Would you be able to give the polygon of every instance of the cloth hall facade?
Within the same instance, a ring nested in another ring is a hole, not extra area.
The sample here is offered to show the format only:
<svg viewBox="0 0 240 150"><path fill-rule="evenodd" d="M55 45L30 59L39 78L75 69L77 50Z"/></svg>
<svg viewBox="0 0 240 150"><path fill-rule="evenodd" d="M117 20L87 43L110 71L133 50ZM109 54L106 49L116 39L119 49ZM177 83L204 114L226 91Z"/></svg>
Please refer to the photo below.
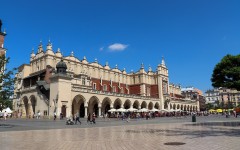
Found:
<svg viewBox="0 0 240 150"><path fill-rule="evenodd" d="M199 109L199 105L197 101L189 101L177 96L182 94L174 92L177 88L173 85L169 84L168 68L166 66L164 60L158 65L156 71L154 71L149 67L147 72L144 68L143 63L140 67L139 71L127 73L125 69L121 70L117 67L111 69L107 62L105 65L100 65L96 59L94 62L88 62L85 56L82 60L80 60L74 56L73 52L68 56L64 57L61 53L59 48L55 53L53 50L50 41L47 46L45 51L41 42L36 53L32 52L29 64L24 64L19 67L16 76L17 80L15 86L13 106L15 111L22 114L22 116L31 116L39 112L46 116L53 116L54 112L56 112L58 116L61 112L66 117L79 113L80 117L84 117L94 112L99 116L108 112L109 109L114 108L116 109L121 108L134 108L138 109L145 108L150 109L154 108L159 109L179 109L187 111L196 111Z"/></svg>

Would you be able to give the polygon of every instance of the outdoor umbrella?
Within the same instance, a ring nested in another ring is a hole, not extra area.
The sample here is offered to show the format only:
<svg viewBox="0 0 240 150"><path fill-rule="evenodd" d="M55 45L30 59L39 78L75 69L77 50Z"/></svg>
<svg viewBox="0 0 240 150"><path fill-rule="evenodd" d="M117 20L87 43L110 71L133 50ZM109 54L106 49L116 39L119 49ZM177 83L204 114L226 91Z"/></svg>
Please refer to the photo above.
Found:
<svg viewBox="0 0 240 150"><path fill-rule="evenodd" d="M134 112L138 110L135 108L130 108L128 109L127 110L127 111L132 112Z"/></svg>
<svg viewBox="0 0 240 150"><path fill-rule="evenodd" d="M138 112L146 112L150 111L146 108L141 108L143 109L138 110Z"/></svg>
<svg viewBox="0 0 240 150"><path fill-rule="evenodd" d="M151 112L155 112L160 110L158 109L154 108L148 111L150 111Z"/></svg>
<svg viewBox="0 0 240 150"><path fill-rule="evenodd" d="M112 108L113 109L108 110L108 112L116 112L116 109Z"/></svg>
<svg viewBox="0 0 240 150"><path fill-rule="evenodd" d="M127 110L123 108L120 108L115 111L117 112L126 112Z"/></svg>

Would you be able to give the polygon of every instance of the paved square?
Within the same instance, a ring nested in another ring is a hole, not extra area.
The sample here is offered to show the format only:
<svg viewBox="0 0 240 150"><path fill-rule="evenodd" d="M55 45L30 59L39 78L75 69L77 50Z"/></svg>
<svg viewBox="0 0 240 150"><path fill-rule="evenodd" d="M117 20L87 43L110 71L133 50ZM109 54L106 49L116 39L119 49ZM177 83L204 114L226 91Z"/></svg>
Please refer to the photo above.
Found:
<svg viewBox="0 0 240 150"><path fill-rule="evenodd" d="M91 150L192 150L196 149L201 150L239 150L240 146L240 124L239 119L234 120L216 121L209 122L203 121L195 123L176 120L176 118L171 118L177 121L173 122L161 122L161 119L156 119L155 122L148 122L145 120L139 121L138 123L133 121L129 123L124 123L119 120L114 122L121 125L117 126L111 126L77 125L68 128L52 129L27 130L19 131L13 131L0 132L0 150L17 150L21 149L28 150L38 149L45 150L53 150L57 149L62 150L74 149ZM98 121L98 124L108 124L115 121L105 122Z"/></svg>

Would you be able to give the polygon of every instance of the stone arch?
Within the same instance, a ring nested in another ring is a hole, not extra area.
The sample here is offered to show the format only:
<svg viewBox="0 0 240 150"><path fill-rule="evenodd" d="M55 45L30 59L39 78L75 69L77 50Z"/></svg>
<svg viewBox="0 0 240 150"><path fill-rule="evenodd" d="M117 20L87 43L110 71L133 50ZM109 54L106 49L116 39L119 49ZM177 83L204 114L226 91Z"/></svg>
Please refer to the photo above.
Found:
<svg viewBox="0 0 240 150"><path fill-rule="evenodd" d="M133 104L133 108L139 109L139 107L140 105L138 100L135 100Z"/></svg>
<svg viewBox="0 0 240 150"><path fill-rule="evenodd" d="M128 98L124 103L123 107L125 108L123 109L129 109L131 106L131 102Z"/></svg>
<svg viewBox="0 0 240 150"><path fill-rule="evenodd" d="M77 114L81 117L84 117L85 115L85 109L84 105L86 100L85 99L82 95L77 95L73 98L72 103L72 114L73 116Z"/></svg>
<svg viewBox="0 0 240 150"><path fill-rule="evenodd" d="M187 107L188 106L184 105L184 111L187 111Z"/></svg>
<svg viewBox="0 0 240 150"><path fill-rule="evenodd" d="M180 109L183 110L184 110L183 105L181 105Z"/></svg>
<svg viewBox="0 0 240 150"><path fill-rule="evenodd" d="M110 98L106 97L105 97L102 102L102 110L103 114L105 114L109 112L107 111L111 109L111 106L112 102Z"/></svg>
<svg viewBox="0 0 240 150"><path fill-rule="evenodd" d="M190 111L190 108L188 104L187 107L187 111Z"/></svg>
<svg viewBox="0 0 240 150"><path fill-rule="evenodd" d="M144 100L141 104L141 108L147 108L147 104Z"/></svg>
<svg viewBox="0 0 240 150"><path fill-rule="evenodd" d="M33 95L31 95L29 99L30 99L30 102L31 106L30 106L32 111L33 112L31 113L36 115L37 111L36 113L36 108L37 102L36 97Z"/></svg>
<svg viewBox="0 0 240 150"><path fill-rule="evenodd" d="M88 104L88 114L93 114L94 112L96 116L100 116L99 115L101 112L100 113L98 108L100 103L99 104L99 99L95 96L93 96L89 99Z"/></svg>
<svg viewBox="0 0 240 150"><path fill-rule="evenodd" d="M176 108L176 104L173 104L173 108L175 111Z"/></svg>
<svg viewBox="0 0 240 150"><path fill-rule="evenodd" d="M157 101L154 106L154 108L159 109L160 109L160 105Z"/></svg>
<svg viewBox="0 0 240 150"><path fill-rule="evenodd" d="M149 102L148 107L148 108L150 111L153 107L153 103L151 102Z"/></svg>
<svg viewBox="0 0 240 150"><path fill-rule="evenodd" d="M21 101L20 105L21 107L21 111L20 111L22 115L23 116L27 117L29 114L29 102L27 96L24 96Z"/></svg>
<svg viewBox="0 0 240 150"><path fill-rule="evenodd" d="M180 105L178 103L177 105L177 109L180 109Z"/></svg>
<svg viewBox="0 0 240 150"><path fill-rule="evenodd" d="M164 109L168 109L169 104L170 106L169 101L165 100L164 103Z"/></svg>
<svg viewBox="0 0 240 150"><path fill-rule="evenodd" d="M122 107L122 102L119 98L115 100L113 106L115 109L118 109Z"/></svg>

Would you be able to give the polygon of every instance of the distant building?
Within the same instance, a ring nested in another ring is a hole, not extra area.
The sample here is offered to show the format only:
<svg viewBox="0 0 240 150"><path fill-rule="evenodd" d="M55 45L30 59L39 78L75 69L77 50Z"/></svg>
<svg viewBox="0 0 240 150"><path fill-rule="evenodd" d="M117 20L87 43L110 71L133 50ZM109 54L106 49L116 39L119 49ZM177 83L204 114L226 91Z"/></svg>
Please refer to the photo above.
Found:
<svg viewBox="0 0 240 150"><path fill-rule="evenodd" d="M240 91L234 90L236 89L231 89L220 87L221 88L216 88L208 90L205 93L206 99L206 103L211 103L215 105L220 107L220 108L224 107L225 108L231 108L239 105L240 103Z"/></svg>
<svg viewBox="0 0 240 150"><path fill-rule="evenodd" d="M205 103L205 98L201 90L198 89L193 87L185 87L187 88L182 88L181 90L181 94L182 94L184 98L192 100L195 100L199 102L200 110L201 111L205 111L206 108Z"/></svg>
<svg viewBox="0 0 240 150"><path fill-rule="evenodd" d="M165 108L172 109L180 109L186 111L190 110L194 111L198 111L200 110L199 105L199 101L196 100L198 99L191 99L182 94L182 89L180 85L170 84L169 87L170 92L170 96L171 102L170 100L168 107L166 104ZM197 104L198 108L198 109L192 105L190 104ZM182 105L185 104L187 105Z"/></svg>
<svg viewBox="0 0 240 150"><path fill-rule="evenodd" d="M213 88L215 89L210 89L205 92L205 94L206 104L210 104L208 103L215 105L218 103L221 98L219 93L219 89L217 88Z"/></svg>

